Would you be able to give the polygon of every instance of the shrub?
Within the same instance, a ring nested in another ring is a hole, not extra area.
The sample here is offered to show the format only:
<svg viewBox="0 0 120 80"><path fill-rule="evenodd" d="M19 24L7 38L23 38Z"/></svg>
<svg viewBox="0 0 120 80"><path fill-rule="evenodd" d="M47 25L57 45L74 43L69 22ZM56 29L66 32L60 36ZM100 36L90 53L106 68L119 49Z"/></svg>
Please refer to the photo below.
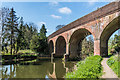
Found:
<svg viewBox="0 0 120 80"><path fill-rule="evenodd" d="M77 66L77 70L75 70L72 72L68 72L65 76L65 78L97 78L101 75L102 71L102 68L101 63L102 57L97 55L96 56L92 56L88 57L83 61L81 61L76 64Z"/></svg>
<svg viewBox="0 0 120 80"><path fill-rule="evenodd" d="M118 61L118 55L113 55L115 56L111 56L107 61L108 66L119 76L117 77L120 77L120 73L119 75L120 70L118 66L120 66L120 61Z"/></svg>

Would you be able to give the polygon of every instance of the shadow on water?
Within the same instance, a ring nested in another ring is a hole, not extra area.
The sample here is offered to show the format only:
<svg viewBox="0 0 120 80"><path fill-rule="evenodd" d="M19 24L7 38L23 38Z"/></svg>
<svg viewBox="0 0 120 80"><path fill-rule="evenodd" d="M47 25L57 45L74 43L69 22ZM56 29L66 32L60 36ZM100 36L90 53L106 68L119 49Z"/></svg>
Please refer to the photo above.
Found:
<svg viewBox="0 0 120 80"><path fill-rule="evenodd" d="M66 62L62 62L62 59L58 58L59 59L54 59L51 63L51 59L41 60L37 60L34 62L32 62L32 64L28 62L28 63L19 64L7 65L2 65L2 69L0 74L2 74L2 78L47 78L45 77L52 78L62 78L64 77L66 72L71 71L72 71L76 62L70 62L72 61Z"/></svg>

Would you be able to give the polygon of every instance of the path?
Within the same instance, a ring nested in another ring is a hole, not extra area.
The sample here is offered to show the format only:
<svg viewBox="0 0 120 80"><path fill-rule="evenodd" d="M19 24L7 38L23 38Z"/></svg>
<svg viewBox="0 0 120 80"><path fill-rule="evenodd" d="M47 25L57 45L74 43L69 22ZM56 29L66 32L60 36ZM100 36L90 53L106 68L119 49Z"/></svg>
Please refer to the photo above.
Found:
<svg viewBox="0 0 120 80"><path fill-rule="evenodd" d="M103 73L102 78L119 78L117 76L107 64L107 60L110 58L103 58L103 61L101 63L103 67L103 69L104 75Z"/></svg>

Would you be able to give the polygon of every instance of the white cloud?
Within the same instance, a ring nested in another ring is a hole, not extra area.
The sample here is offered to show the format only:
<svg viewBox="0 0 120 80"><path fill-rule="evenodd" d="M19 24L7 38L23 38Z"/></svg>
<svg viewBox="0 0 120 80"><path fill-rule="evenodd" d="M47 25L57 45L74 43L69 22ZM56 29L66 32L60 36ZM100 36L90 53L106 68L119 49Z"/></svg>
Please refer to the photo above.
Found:
<svg viewBox="0 0 120 80"><path fill-rule="evenodd" d="M37 25L40 29L43 23L44 24L46 25L46 23L44 22L38 22Z"/></svg>
<svg viewBox="0 0 120 80"><path fill-rule="evenodd" d="M53 15L50 16L57 19L59 19L63 18L61 16L57 16L53 14Z"/></svg>
<svg viewBox="0 0 120 80"><path fill-rule="evenodd" d="M63 14L68 14L72 13L72 10L71 9L67 7L62 7L64 8L59 8L59 10L58 11Z"/></svg>
<svg viewBox="0 0 120 80"><path fill-rule="evenodd" d="M56 6L58 6L59 3L56 1L52 2L49 2L49 5Z"/></svg>

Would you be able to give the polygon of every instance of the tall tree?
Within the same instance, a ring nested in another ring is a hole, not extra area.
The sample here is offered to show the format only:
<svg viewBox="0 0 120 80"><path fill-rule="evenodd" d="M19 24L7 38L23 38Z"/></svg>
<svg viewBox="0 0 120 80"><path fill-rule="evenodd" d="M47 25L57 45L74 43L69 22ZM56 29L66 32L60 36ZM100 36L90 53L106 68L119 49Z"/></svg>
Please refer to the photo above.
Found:
<svg viewBox="0 0 120 80"><path fill-rule="evenodd" d="M1 37L1 41L2 51L3 51L5 47L7 50L7 46L4 46L8 43L5 41L4 33L5 35L5 29L3 29L7 26L5 26L7 18L9 17L9 12L10 12L9 8L2 7L0 11L0 19L1 23L0 21L1 27L0 31L1 29L0 33L1 32L0 34L2 35L0 37Z"/></svg>
<svg viewBox="0 0 120 80"><path fill-rule="evenodd" d="M6 34L5 34L7 41L10 41L10 44L11 48L10 50L11 56L13 51L11 50L14 48L15 50L15 44L17 36L18 28L17 30L18 23L18 19L20 18L16 17L15 13L16 13L12 7L11 10L9 14L10 15L7 19L6 21L7 21L5 25L6 25L5 30Z"/></svg>
<svg viewBox="0 0 120 80"><path fill-rule="evenodd" d="M43 24L41 29L40 30L40 39L45 39L46 41L46 35L47 31L44 24Z"/></svg>

